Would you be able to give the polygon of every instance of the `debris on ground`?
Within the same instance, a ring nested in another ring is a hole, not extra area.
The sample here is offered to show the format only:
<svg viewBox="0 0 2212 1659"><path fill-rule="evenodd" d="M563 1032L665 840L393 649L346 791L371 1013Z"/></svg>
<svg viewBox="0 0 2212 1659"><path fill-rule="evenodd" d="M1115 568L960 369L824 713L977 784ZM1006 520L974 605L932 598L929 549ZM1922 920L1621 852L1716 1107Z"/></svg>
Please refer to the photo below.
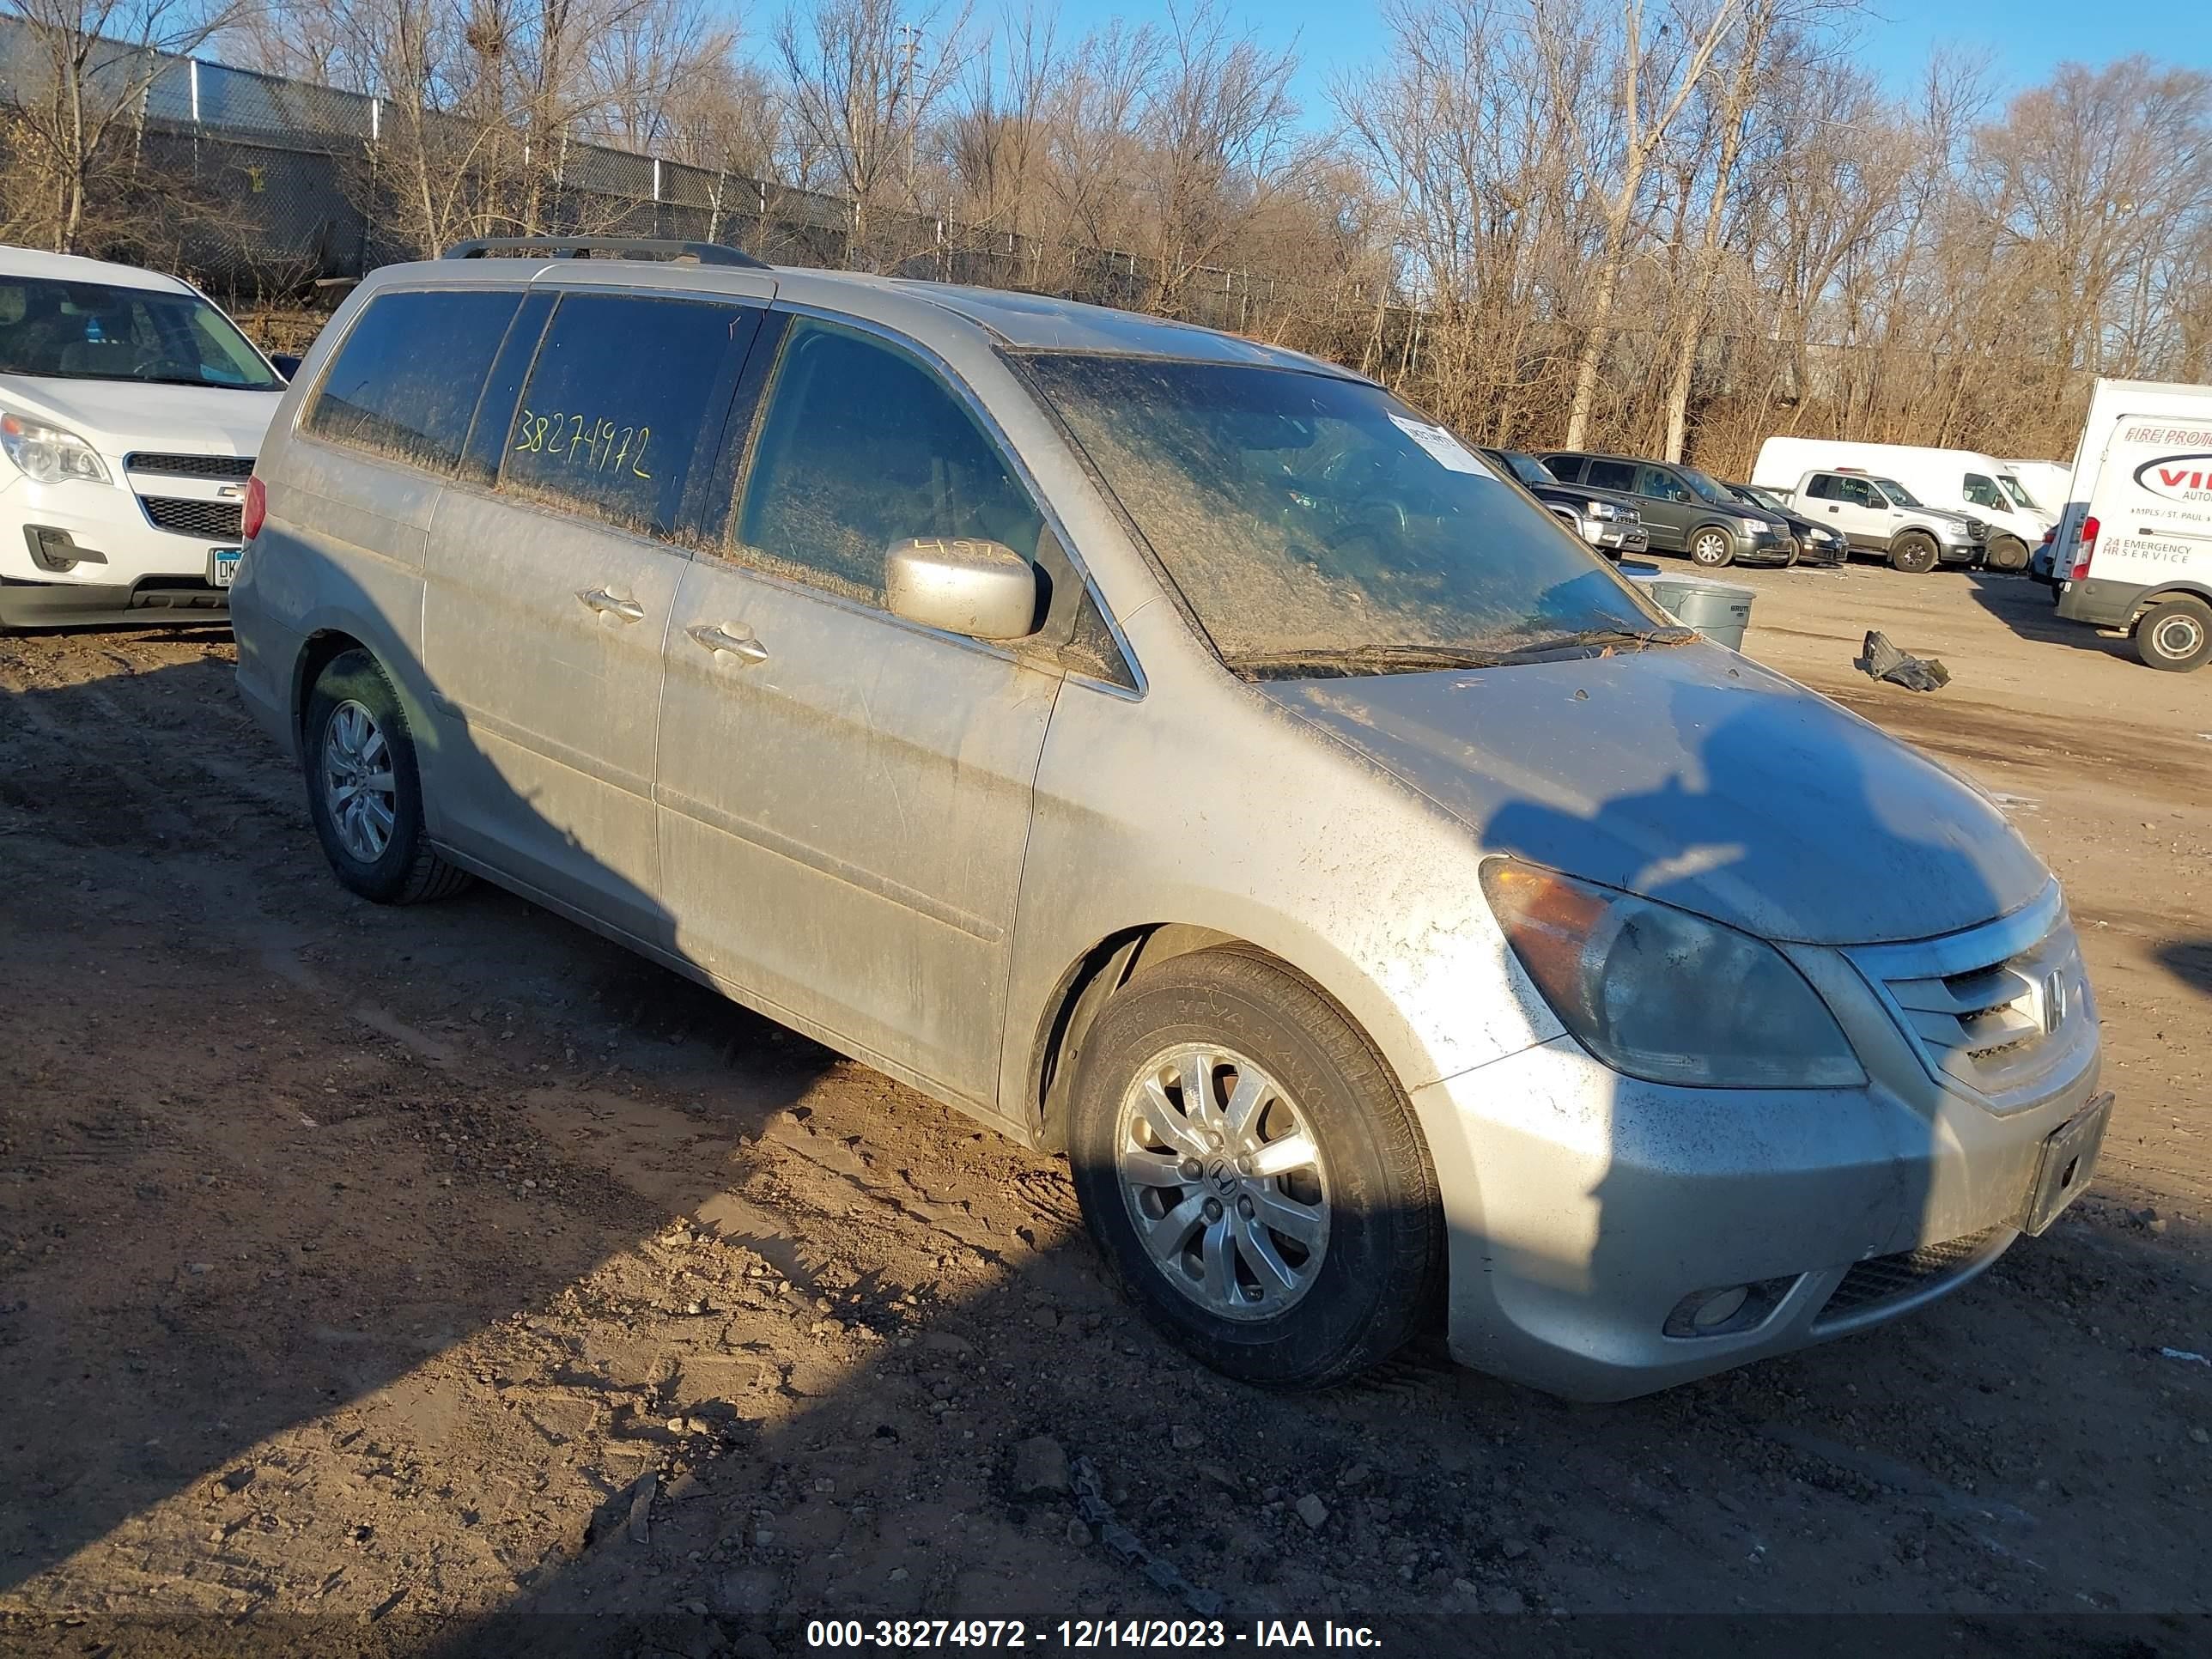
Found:
<svg viewBox="0 0 2212 1659"><path fill-rule="evenodd" d="M1940 660L1919 659L1900 651L1880 630L1869 630L1864 639L1862 655L1854 659L1854 665L1874 678L1922 691L1934 690L1949 684L1949 672Z"/></svg>

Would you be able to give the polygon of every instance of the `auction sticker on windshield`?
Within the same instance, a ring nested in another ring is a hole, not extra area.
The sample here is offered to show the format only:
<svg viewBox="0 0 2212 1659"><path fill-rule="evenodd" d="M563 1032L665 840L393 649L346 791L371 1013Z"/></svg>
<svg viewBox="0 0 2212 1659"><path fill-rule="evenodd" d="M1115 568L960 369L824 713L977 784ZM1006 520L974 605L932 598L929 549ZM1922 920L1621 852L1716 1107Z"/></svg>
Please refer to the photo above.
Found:
<svg viewBox="0 0 2212 1659"><path fill-rule="evenodd" d="M1495 473L1443 427L1411 420L1393 413L1388 418L1441 465L1452 471L1487 478L1495 478Z"/></svg>

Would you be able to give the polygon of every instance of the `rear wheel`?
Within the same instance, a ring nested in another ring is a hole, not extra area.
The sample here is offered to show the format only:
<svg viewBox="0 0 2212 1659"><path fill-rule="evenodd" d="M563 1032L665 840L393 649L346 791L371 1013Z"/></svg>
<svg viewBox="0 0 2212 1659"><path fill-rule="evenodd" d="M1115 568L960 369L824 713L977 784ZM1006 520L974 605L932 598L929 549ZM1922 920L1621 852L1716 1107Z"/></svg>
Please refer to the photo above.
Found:
<svg viewBox="0 0 2212 1659"><path fill-rule="evenodd" d="M1934 568L1939 561L1939 548L1934 538L1922 532L1913 531L1899 535L1893 544L1889 556L1893 568L1910 574L1923 574Z"/></svg>
<svg viewBox="0 0 2212 1659"><path fill-rule="evenodd" d="M2166 672L2191 672L2212 658L2212 606L2195 599L2183 597L2161 601L2149 609L2135 629L2134 645L2139 659L2147 665Z"/></svg>
<svg viewBox="0 0 2212 1659"><path fill-rule="evenodd" d="M322 670L310 694L303 728L302 754L312 819L331 869L344 886L374 902L401 904L444 898L467 887L471 878L436 855L424 833L421 787L414 745L398 697L375 659L365 651L353 649L336 658Z"/></svg>
<svg viewBox="0 0 2212 1659"><path fill-rule="evenodd" d="M2026 544L2018 538L2008 534L1996 537L1988 544L1984 560L1986 568L2001 572L2014 572L2027 568L2030 555Z"/></svg>
<svg viewBox="0 0 2212 1659"><path fill-rule="evenodd" d="M1433 1174L1405 1097L1366 1039L1314 988L1263 958L1233 948L1177 957L1140 972L1108 1001L1084 1044L1069 1128L1073 1179L1092 1237L1131 1295L1176 1344L1216 1370L1254 1384L1287 1389L1323 1387L1383 1359L1409 1337L1429 1304L1443 1237Z"/></svg>
<svg viewBox="0 0 2212 1659"><path fill-rule="evenodd" d="M1708 526L1694 532L1689 544L1689 555L1695 563L1709 568L1726 568L1734 561L1733 542L1725 532Z"/></svg>

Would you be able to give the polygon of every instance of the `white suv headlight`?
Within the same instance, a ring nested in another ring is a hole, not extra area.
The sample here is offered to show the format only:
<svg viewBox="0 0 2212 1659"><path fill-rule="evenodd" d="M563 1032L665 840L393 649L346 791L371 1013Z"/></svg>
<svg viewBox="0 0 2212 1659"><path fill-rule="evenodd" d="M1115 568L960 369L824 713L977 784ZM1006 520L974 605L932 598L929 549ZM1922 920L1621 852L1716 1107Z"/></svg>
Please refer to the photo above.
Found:
<svg viewBox="0 0 2212 1659"><path fill-rule="evenodd" d="M1480 876L1486 896L1517 958L1566 1030L1601 1062L1632 1078L1685 1086L1791 1088L1849 1087L1864 1083L1865 1074L1832 1012L1793 964L1765 941L1670 906L1506 859L1486 863Z"/></svg>
<svg viewBox="0 0 2212 1659"><path fill-rule="evenodd" d="M77 479L109 483L109 473L97 452L77 434L10 413L0 414L0 450L21 471L36 482L49 483Z"/></svg>

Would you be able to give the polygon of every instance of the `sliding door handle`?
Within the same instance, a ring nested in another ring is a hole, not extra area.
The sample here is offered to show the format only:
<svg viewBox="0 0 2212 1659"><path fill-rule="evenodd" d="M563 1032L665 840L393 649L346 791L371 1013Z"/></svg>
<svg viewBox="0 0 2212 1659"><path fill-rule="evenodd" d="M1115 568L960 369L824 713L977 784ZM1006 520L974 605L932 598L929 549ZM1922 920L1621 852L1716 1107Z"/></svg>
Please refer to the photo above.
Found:
<svg viewBox="0 0 2212 1659"><path fill-rule="evenodd" d="M716 623L696 625L687 629L688 634L702 647L716 655L731 654L748 664L766 660L769 653L755 635L742 624L731 625Z"/></svg>
<svg viewBox="0 0 2212 1659"><path fill-rule="evenodd" d="M635 623L643 619L645 613L644 606L633 600L618 598L604 587L579 591L577 597L587 608L599 614L613 616L626 623Z"/></svg>

